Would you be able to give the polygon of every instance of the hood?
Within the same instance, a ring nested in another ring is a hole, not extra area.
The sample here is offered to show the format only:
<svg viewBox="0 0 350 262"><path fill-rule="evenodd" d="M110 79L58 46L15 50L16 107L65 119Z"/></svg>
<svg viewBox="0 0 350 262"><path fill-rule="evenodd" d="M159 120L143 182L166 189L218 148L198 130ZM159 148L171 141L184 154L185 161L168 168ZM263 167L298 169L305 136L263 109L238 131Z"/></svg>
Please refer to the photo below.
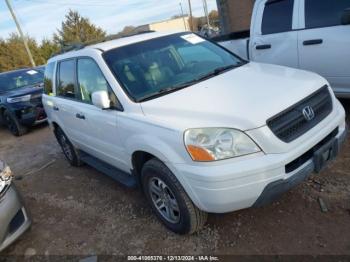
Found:
<svg viewBox="0 0 350 262"><path fill-rule="evenodd" d="M30 94L34 95L43 93L43 88L41 84L39 84L32 86L28 86L20 88L1 92L0 90L0 95L8 97L14 97L26 95Z"/></svg>
<svg viewBox="0 0 350 262"><path fill-rule="evenodd" d="M229 127L244 130L254 129L266 125L266 120L272 117L303 99L323 86L327 83L325 79L313 73L280 66L256 63L251 62L245 65L189 87L173 93L148 101L141 104L142 109L146 117L152 117L152 120L160 122L170 127L185 129L199 127Z"/></svg>

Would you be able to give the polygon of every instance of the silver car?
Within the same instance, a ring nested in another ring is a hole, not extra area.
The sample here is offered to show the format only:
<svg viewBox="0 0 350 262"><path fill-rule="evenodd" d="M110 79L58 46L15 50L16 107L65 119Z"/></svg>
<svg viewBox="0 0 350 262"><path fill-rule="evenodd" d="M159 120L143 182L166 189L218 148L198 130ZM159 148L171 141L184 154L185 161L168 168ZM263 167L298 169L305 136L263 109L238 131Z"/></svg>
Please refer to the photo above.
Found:
<svg viewBox="0 0 350 262"><path fill-rule="evenodd" d="M20 196L15 186L12 182L12 174L10 168L4 163L0 159L0 252L6 248L25 232L31 225L31 220Z"/></svg>

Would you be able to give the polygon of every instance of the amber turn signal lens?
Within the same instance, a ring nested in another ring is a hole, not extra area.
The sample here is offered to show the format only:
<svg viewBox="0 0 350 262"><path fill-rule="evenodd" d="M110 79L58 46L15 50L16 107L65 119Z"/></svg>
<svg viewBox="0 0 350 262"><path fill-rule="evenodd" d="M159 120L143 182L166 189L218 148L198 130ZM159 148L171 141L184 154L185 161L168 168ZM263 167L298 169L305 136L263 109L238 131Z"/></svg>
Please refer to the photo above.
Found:
<svg viewBox="0 0 350 262"><path fill-rule="evenodd" d="M196 146L190 145L189 146L188 144L187 149L191 156L194 161L200 161L204 162L209 161L213 161L215 160L213 156L208 152L204 149Z"/></svg>

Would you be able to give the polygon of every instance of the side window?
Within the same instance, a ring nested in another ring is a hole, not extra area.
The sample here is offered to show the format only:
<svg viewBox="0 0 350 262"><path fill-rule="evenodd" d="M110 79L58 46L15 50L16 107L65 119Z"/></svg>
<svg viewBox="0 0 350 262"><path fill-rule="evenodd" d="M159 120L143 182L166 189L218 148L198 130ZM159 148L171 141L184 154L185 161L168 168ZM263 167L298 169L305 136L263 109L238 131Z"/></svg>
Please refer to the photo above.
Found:
<svg viewBox="0 0 350 262"><path fill-rule="evenodd" d="M68 60L60 62L59 66L58 77L58 87L56 91L57 95L58 96L59 96L76 99L76 88L75 67L75 59L70 59L72 60Z"/></svg>
<svg viewBox="0 0 350 262"><path fill-rule="evenodd" d="M103 74L98 66L95 61L90 58L78 58L77 70L78 86L81 101L88 103L93 103L91 97L93 92L100 91L107 91L109 95L111 102L111 107L118 109L122 108L120 104L105 78Z"/></svg>
<svg viewBox="0 0 350 262"><path fill-rule="evenodd" d="M341 25L341 18L343 13L345 9L350 8L350 0L305 0L305 24L306 28L310 28L327 27L332 26Z"/></svg>
<svg viewBox="0 0 350 262"><path fill-rule="evenodd" d="M270 0L266 2L264 11L263 15L262 26L262 33L263 35L276 33L287 32L292 30L294 0Z"/></svg>
<svg viewBox="0 0 350 262"><path fill-rule="evenodd" d="M50 63L45 67L44 82L44 90L45 94L50 95L50 96L53 95L53 83L54 69L55 63Z"/></svg>
<svg viewBox="0 0 350 262"><path fill-rule="evenodd" d="M103 75L97 64L93 60L89 58L82 58L78 60L78 64L77 71L79 91L81 95L81 100L87 103L91 103L91 96L93 92L100 91L108 91L108 84Z"/></svg>

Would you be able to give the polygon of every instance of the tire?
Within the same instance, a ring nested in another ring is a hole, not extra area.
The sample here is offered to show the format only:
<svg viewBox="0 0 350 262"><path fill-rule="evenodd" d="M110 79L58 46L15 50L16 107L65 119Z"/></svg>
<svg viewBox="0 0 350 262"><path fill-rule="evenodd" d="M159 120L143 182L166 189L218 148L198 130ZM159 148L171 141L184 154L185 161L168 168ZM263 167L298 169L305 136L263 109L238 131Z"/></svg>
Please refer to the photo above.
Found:
<svg viewBox="0 0 350 262"><path fill-rule="evenodd" d="M205 225L207 218L207 213L200 210L195 206L186 193L178 180L166 166L162 162L154 158L144 164L141 173L141 180L143 189L147 199L156 215L165 226L172 231L179 234L192 234L200 229ZM163 191L159 190L163 187Z"/></svg>
<svg viewBox="0 0 350 262"><path fill-rule="evenodd" d="M78 150L77 150L69 140L67 136L64 133L61 128L57 127L55 131L55 135L58 142L61 147L64 154L69 163L73 166L78 167L82 165L82 162L80 158Z"/></svg>
<svg viewBox="0 0 350 262"><path fill-rule="evenodd" d="M24 126L20 124L18 120L14 114L6 110L3 115L3 117L5 125L10 132L15 136L21 136L27 133L28 129Z"/></svg>

